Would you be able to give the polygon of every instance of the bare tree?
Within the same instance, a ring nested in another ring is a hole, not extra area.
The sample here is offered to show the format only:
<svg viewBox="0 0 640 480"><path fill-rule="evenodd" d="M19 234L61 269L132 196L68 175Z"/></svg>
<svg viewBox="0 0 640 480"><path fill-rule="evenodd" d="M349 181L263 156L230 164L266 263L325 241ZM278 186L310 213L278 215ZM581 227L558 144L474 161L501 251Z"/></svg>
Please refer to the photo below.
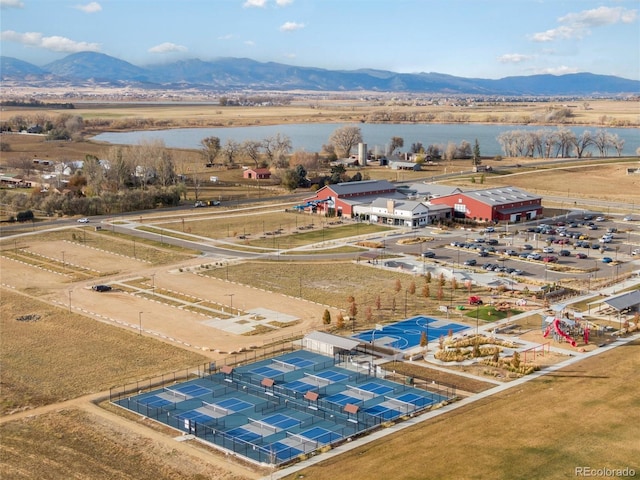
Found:
<svg viewBox="0 0 640 480"><path fill-rule="evenodd" d="M361 128L354 126L345 126L337 129L330 135L329 141L335 148L338 153L344 158L349 156L353 147L362 142Z"/></svg>
<svg viewBox="0 0 640 480"><path fill-rule="evenodd" d="M239 143L229 138L225 143L223 147L223 153L226 159L226 163L233 166L235 158L241 151L241 147Z"/></svg>
<svg viewBox="0 0 640 480"><path fill-rule="evenodd" d="M264 151L267 157L269 164L281 168L285 168L289 165L284 165L283 161L287 155L291 152L292 146L291 140L288 136L277 133L275 136L269 137L264 140L263 145Z"/></svg>
<svg viewBox="0 0 640 480"><path fill-rule="evenodd" d="M219 138L214 136L210 136L212 137L207 137L201 140L202 147L201 152L208 166L209 165L213 165L217 157L221 151L221 143Z"/></svg>
<svg viewBox="0 0 640 480"><path fill-rule="evenodd" d="M578 158L582 158L586 148L593 143L592 135L590 131L586 130L579 136L573 136L572 142L574 149Z"/></svg>
<svg viewBox="0 0 640 480"><path fill-rule="evenodd" d="M87 180L88 192L89 195L100 195L103 189L105 177L105 171L97 156L91 155L86 155L83 164L82 172Z"/></svg>
<svg viewBox="0 0 640 480"><path fill-rule="evenodd" d="M109 149L107 153L107 159L109 162L109 168L107 172L107 176L112 183L115 191L118 191L122 189L130 182L134 175L135 168L130 160L131 158L129 154L130 149L126 149L120 146L116 146Z"/></svg>
<svg viewBox="0 0 640 480"><path fill-rule="evenodd" d="M255 164L256 168L259 168L259 162L261 153L262 143L257 141L248 140L243 142L241 148L244 154L252 160Z"/></svg>
<svg viewBox="0 0 640 480"><path fill-rule="evenodd" d="M404 146L404 139L401 137L393 136L390 141L388 151L388 155L393 155L396 149L401 148Z"/></svg>

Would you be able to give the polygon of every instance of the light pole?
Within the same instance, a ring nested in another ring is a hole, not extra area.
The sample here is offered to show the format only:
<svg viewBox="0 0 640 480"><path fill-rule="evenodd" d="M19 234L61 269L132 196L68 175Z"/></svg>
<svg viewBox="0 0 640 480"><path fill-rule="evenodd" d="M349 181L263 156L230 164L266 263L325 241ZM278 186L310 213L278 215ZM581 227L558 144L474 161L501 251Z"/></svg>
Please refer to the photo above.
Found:
<svg viewBox="0 0 640 480"><path fill-rule="evenodd" d="M68 308L69 306L69 312L70 314L72 309L71 306L71 292L72 292L70 288L68 291L69 303Z"/></svg>
<svg viewBox="0 0 640 480"><path fill-rule="evenodd" d="M230 305L231 313L233 316L233 296L236 294L232 293L230 294L226 294L224 295L230 297Z"/></svg>
<svg viewBox="0 0 640 480"><path fill-rule="evenodd" d="M142 316L143 312L139 312L139 335L141 335L142 331Z"/></svg>
<svg viewBox="0 0 640 480"><path fill-rule="evenodd" d="M63 269L67 268L66 267L65 260L65 251L61 251L62 257Z"/></svg>
<svg viewBox="0 0 640 480"><path fill-rule="evenodd" d="M151 274L152 282L152 296L155 296L155 275L157 274L153 273L155 274Z"/></svg>

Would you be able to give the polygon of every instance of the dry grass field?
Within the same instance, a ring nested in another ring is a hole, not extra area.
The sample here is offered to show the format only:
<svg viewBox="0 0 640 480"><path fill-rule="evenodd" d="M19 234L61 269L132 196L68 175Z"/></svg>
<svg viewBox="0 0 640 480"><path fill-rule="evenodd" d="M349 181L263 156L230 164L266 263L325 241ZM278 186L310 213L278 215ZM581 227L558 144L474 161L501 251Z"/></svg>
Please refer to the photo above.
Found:
<svg viewBox="0 0 640 480"><path fill-rule="evenodd" d="M353 450L286 477L290 480L303 478L309 480L357 478L386 479L535 479L563 479L576 477L575 467L622 469L628 467L635 470L635 478L640 478L640 461L638 457L638 425L640 421L640 398L637 387L640 383L640 342L636 342L581 362L508 391L493 396L362 447ZM606 475L600 478L614 478Z"/></svg>
<svg viewBox="0 0 640 480"><path fill-rule="evenodd" d="M317 329L334 329L337 312L346 313L352 295L357 304L356 328L415 314L436 314L439 305L437 279L432 279L425 295L425 278L344 260L296 261L296 255L282 254L277 260L237 261L232 248L227 255L201 257L198 251L175 248L159 241L137 239L118 232L75 226L65 230L3 239L0 266L2 400L0 422L0 466L2 478L181 479L241 480L269 473L232 462L219 453L207 451L191 442L173 441L174 432L157 427L151 422L96 404L112 386L226 357L226 353L267 344L287 335ZM634 467L639 473L637 433L640 344L636 342L473 404L294 474L289 478L481 478L572 478L575 466ZM363 106L347 101L340 104L299 104L273 109L212 108L208 106L81 105L76 112L88 120L117 119L124 125L147 118L158 128L316 122L358 122L368 111L392 108L388 106ZM256 215L234 216L230 204L221 208L195 209L177 220L162 213L145 214L144 228L209 237L212 243L234 239L236 252L244 247L268 251L338 239L341 226L316 224L313 230L298 237L292 236L309 218L259 206ZM630 202L640 198L637 181L624 173L625 164L530 169L522 158L523 168L487 177L482 185L512 185L543 194ZM239 313L260 306L300 318L295 323L247 335L212 328L202 310L183 308L182 301L233 308ZM78 159L90 154L102 157L110 147L92 142L44 142L41 137L13 135L0 163L19 158ZM435 114L450 111L482 123L489 115L507 119L542 113L549 105L507 104L466 107L430 107ZM574 121L598 125L603 116L639 125L636 102L593 102L588 110L576 107ZM371 178L416 181L469 166L460 160L432 167L426 172L397 173L384 169L366 169ZM486 391L485 382L434 370L429 374L468 391ZM240 181L240 169L215 172L229 185L228 198L256 194L234 184ZM442 295L454 304L465 304L468 291L444 285ZM198 152L174 151L175 156L199 166L202 162ZM95 283L111 283L117 288L105 295L90 290ZM323 310L330 309L332 325L321 325ZM455 180L460 186L481 186L468 178ZM6 110L1 116L30 114L34 111ZM17 321L21 315L38 315L37 321ZM470 323L459 310L452 320ZM246 246L236 238L249 233ZM220 191L208 189L206 196L220 195ZM411 105L396 107L411 112ZM280 235L265 235L280 228ZM212 173L202 168L202 178Z"/></svg>

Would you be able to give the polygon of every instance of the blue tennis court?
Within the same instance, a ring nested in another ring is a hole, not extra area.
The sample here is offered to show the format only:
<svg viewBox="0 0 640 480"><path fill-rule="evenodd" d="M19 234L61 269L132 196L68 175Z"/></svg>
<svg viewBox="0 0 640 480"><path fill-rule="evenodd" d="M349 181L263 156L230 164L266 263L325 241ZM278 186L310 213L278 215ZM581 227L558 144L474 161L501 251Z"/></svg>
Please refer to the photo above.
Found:
<svg viewBox="0 0 640 480"><path fill-rule="evenodd" d="M283 385L284 387L301 393L306 393L307 391L317 389L318 387L317 385L300 380L296 380Z"/></svg>
<svg viewBox="0 0 640 480"><path fill-rule="evenodd" d="M261 376L267 378L276 378L283 375L284 372L268 366L262 366L249 371L250 373Z"/></svg>
<svg viewBox="0 0 640 480"><path fill-rule="evenodd" d="M253 407L253 404L236 398L229 398L216 403L216 405L230 411L235 412L239 412L248 408Z"/></svg>
<svg viewBox="0 0 640 480"><path fill-rule="evenodd" d="M389 406L387 406L380 404L365 409L365 412L371 415L377 416L382 418L386 420L392 420L402 415L403 413L402 411L396 410Z"/></svg>
<svg viewBox="0 0 640 480"><path fill-rule="evenodd" d="M388 385L383 385L376 382L370 382L358 386L358 389L370 392L377 395L383 395L387 393L391 392L395 389Z"/></svg>
<svg viewBox="0 0 640 480"><path fill-rule="evenodd" d="M363 401L362 399L344 394L345 393L337 393L326 398L327 401L336 404L343 406L350 404L357 404Z"/></svg>
<svg viewBox="0 0 640 480"><path fill-rule="evenodd" d="M326 370L315 375L315 376L331 381L331 383L341 382L347 379L348 375L344 373L331 370Z"/></svg>
<svg viewBox="0 0 640 480"><path fill-rule="evenodd" d="M187 385L180 386L173 389L174 390L189 396L192 397L198 397L206 395L211 394L212 390L208 389L196 384L185 384Z"/></svg>
<svg viewBox="0 0 640 480"><path fill-rule="evenodd" d="M284 362L294 366L297 368L306 368L311 367L315 365L315 362L308 359L303 358L299 357L287 357L284 361Z"/></svg>
<svg viewBox="0 0 640 480"><path fill-rule="evenodd" d="M138 403L149 406L150 407L157 408L166 406L174 402L172 402L166 399L160 397L156 395L152 395L147 397L137 399Z"/></svg>
<svg viewBox="0 0 640 480"><path fill-rule="evenodd" d="M214 418L207 415L197 410L191 410L178 415L178 418L182 420L186 420L199 423L206 424L214 421Z"/></svg>
<svg viewBox="0 0 640 480"><path fill-rule="evenodd" d="M286 430L291 428L300 424L300 421L292 417L282 414L275 414L265 418L261 421L278 428Z"/></svg>
<svg viewBox="0 0 640 480"><path fill-rule="evenodd" d="M246 442L253 443L262 438L261 434L248 430L242 427L237 428L233 429L226 432L227 435Z"/></svg>
<svg viewBox="0 0 640 480"><path fill-rule="evenodd" d="M321 427L314 427L314 428L304 431L299 434L301 436L317 442L320 444L327 444L332 442L341 438L341 435L335 432L325 429Z"/></svg>
<svg viewBox="0 0 640 480"><path fill-rule="evenodd" d="M401 418L447 398L438 394L370 375L367 371L361 371L342 358L304 350L296 350L277 357L231 367L226 365L213 372L207 370L198 378L183 382L169 381L164 385L142 394L137 382L111 402L167 425L181 432L186 432L223 449L233 452L252 462L274 464L281 464L302 455L308 455L324 445L332 445L381 426L387 421Z"/></svg>
<svg viewBox="0 0 640 480"><path fill-rule="evenodd" d="M449 332L456 333L471 327L465 325L447 321L443 321L423 316L417 316L406 320L387 325L384 325L382 329L374 329L365 331L353 336L354 338L381 346L391 347L397 350L407 350L419 346L424 332L430 342L438 339L442 336L447 336Z"/></svg>

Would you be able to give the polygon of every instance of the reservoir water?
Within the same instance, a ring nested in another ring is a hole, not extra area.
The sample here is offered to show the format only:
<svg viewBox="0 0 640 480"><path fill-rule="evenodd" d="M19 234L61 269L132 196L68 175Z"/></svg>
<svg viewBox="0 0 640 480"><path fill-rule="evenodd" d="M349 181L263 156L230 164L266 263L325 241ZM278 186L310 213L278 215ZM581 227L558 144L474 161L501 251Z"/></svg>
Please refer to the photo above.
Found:
<svg viewBox="0 0 640 480"><path fill-rule="evenodd" d="M94 140L113 144L128 145L137 145L144 141L162 140L166 146L171 148L200 149L202 139L213 136L220 138L222 145L229 139L241 143L247 140L261 141L277 134L285 135L291 139L293 151L300 150L311 152L318 152L322 150L322 146L329 143L329 138L336 129L346 125L355 125L361 129L363 142L367 144L369 150L383 154L392 137L401 137L404 141L403 151L409 151L412 144L421 143L425 148L430 145L439 145L444 149L449 142L457 144L464 140L473 145L477 138L483 156L504 155L497 138L502 132L514 130L557 130L557 127L543 126L464 124L347 124L332 123L328 124L310 123L308 124L292 124L219 128L190 128L148 131L108 132L95 136ZM635 155L640 145L640 128L604 128L608 133L617 135L625 141L622 155ZM593 134L602 127L567 127L577 135L581 135L587 129ZM598 152L591 147L592 156L598 156ZM615 155L615 150L610 148L609 155Z"/></svg>

